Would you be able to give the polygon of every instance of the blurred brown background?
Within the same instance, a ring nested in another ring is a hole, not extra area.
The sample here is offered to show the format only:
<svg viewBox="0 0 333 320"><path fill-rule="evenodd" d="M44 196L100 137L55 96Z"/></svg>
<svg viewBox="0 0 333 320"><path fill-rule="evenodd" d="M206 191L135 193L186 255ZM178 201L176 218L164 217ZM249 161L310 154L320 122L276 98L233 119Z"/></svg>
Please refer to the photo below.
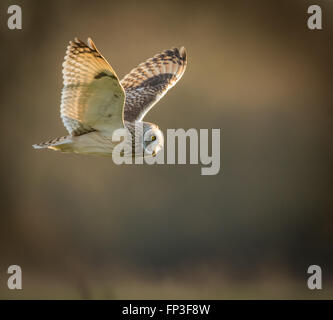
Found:
<svg viewBox="0 0 333 320"><path fill-rule="evenodd" d="M23 30L10 31L7 27L7 8L13 1L2 0L0 5L1 71L0 87L1 101L0 133L1 137L0 294L1 298L175 298L333 298L332 105L333 1L266 1L132 1L15 1L23 10ZM76 36L85 40L90 35L120 78L142 61L168 47L184 45L188 49L189 63L184 77L145 118L163 128L221 128L221 173L215 176L200 176L200 165L116 166L111 159L33 150L31 144L66 134L58 113L62 85L61 66L68 41ZM323 291L313 292L306 288L307 267L318 263L323 269ZM7 289L7 267L16 263L23 268L23 290L12 292ZM307 9L310 4L320 4L323 11L323 31L312 31L307 28Z"/></svg>

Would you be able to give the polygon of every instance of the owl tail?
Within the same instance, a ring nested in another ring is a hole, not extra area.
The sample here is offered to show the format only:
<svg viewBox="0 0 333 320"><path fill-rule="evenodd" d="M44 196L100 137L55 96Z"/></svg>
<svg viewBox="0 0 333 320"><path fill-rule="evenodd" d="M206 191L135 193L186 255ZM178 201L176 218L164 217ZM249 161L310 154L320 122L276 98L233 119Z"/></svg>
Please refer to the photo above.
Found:
<svg viewBox="0 0 333 320"><path fill-rule="evenodd" d="M52 139L48 141L33 145L33 148L38 149L44 149L46 148L54 150L59 150L63 152L69 151L69 144L71 144L72 140L71 141L71 136L63 136L63 137Z"/></svg>

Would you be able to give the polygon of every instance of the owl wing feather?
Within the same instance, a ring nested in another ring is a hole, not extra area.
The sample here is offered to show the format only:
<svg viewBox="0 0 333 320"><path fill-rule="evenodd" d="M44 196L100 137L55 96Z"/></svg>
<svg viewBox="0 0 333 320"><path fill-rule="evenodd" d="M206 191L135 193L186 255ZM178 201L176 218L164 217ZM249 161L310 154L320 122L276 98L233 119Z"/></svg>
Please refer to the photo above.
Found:
<svg viewBox="0 0 333 320"><path fill-rule="evenodd" d="M124 117L125 121L133 122L134 121L141 121L149 110L179 81L185 71L187 63L187 56L185 47L181 47L180 49L176 48L166 50L142 63L137 67L135 68L121 80L121 84L125 91L126 95L124 111Z"/></svg>
<svg viewBox="0 0 333 320"><path fill-rule="evenodd" d="M123 109L125 97L125 93L115 72L98 50L92 40L88 37L88 45L76 38L70 42L67 48L65 59L63 65L63 80L64 86L62 91L61 104L61 117L66 128L71 135L79 135L95 130L107 132L111 132L116 128L124 127L123 118Z"/></svg>

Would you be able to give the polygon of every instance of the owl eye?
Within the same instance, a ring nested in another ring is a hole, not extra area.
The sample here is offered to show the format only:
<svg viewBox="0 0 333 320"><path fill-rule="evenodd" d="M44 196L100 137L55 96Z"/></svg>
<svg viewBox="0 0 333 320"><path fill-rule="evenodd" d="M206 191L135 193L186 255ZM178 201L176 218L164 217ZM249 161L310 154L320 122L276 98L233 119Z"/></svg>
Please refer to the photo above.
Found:
<svg viewBox="0 0 333 320"><path fill-rule="evenodd" d="M157 140L156 139L156 136L152 136L151 139L153 141Z"/></svg>

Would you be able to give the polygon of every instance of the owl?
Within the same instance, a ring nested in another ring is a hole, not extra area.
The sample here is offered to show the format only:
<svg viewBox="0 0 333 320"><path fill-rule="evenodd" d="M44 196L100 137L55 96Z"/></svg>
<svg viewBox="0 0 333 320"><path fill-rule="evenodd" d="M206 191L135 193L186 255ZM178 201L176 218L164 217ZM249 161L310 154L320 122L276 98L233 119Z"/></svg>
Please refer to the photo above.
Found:
<svg viewBox="0 0 333 320"><path fill-rule="evenodd" d="M122 156L136 156L138 144L144 155L154 156L163 148L164 142L163 134L157 125L143 120L148 111L177 83L184 73L187 65L187 53L184 47L166 50L145 61L132 70L120 81L115 72L96 47L91 38L88 38L87 44L76 38L69 43L63 65L63 86L61 100L60 112L63 123L69 134L65 136L33 145L37 149L50 149L63 152L72 152L82 154L89 154L105 156L111 156L114 149L117 144L112 137L116 130L121 129L125 130L131 144L130 151ZM136 130L139 126L142 130ZM136 135L140 132L140 138Z"/></svg>

